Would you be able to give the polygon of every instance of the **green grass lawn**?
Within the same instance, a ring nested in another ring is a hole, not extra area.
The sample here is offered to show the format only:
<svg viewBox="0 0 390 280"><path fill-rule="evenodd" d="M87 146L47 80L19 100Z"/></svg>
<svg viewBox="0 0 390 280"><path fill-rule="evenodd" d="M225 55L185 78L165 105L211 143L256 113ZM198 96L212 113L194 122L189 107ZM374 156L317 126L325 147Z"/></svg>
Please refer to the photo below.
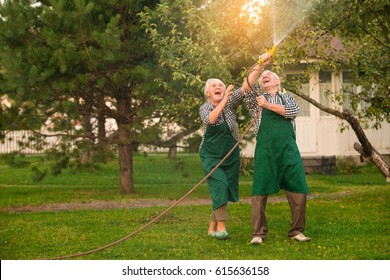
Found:
<svg viewBox="0 0 390 280"><path fill-rule="evenodd" d="M389 205L390 189L381 174L374 167L365 167L359 174L329 176L307 175L310 192L316 196L308 201L306 234L313 239L307 243L299 243L286 238L290 216L287 201L268 203L267 212L269 227L269 238L260 246L251 246L250 205L245 203L229 204L228 230L231 238L225 241L210 239L207 234L211 205L178 206L156 223L122 243L96 253L83 256L78 259L109 260L141 260L145 259L168 260L258 260L388 260L390 251ZM111 243L127 235L149 221L166 208L162 207L149 207L134 209L118 209L24 212L11 211L13 207L46 205L71 202L86 203L93 201L114 201L123 202L140 198L177 200L203 177L198 155L179 154L176 160L168 160L165 155L134 156L136 195L123 197L119 192L117 162L111 162L93 173L65 171L59 176L48 175L39 184L32 181L30 167L10 168L0 161L0 214L1 218L0 239L0 259L43 259L89 251ZM240 197L251 197L251 177L240 176ZM187 199L208 198L207 184L203 185ZM278 196L284 196L282 191Z"/></svg>

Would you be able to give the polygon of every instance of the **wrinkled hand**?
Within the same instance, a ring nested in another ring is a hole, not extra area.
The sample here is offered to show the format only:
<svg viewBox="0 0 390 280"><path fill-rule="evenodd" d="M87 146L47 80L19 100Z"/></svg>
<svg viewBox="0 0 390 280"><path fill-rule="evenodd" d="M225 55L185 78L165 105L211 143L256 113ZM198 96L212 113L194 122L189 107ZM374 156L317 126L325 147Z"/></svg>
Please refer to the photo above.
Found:
<svg viewBox="0 0 390 280"><path fill-rule="evenodd" d="M228 99L229 99L229 97L233 94L234 90L234 85L229 85L226 90L225 95L224 97Z"/></svg>
<svg viewBox="0 0 390 280"><path fill-rule="evenodd" d="M263 53L263 54L259 56L258 60L258 64L263 66L268 65L271 61L271 54L270 56L269 52L267 52Z"/></svg>
<svg viewBox="0 0 390 280"><path fill-rule="evenodd" d="M261 95L262 96L258 96L256 99L259 106L259 107L263 108L267 106L268 102L265 97Z"/></svg>

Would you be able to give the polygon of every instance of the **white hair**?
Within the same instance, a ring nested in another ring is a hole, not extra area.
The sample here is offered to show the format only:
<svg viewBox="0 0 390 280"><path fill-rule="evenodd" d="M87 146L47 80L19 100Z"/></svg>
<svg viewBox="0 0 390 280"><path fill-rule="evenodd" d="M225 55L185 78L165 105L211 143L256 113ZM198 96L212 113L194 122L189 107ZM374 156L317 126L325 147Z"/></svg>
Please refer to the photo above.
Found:
<svg viewBox="0 0 390 280"><path fill-rule="evenodd" d="M219 79L215 78L211 78L207 80L205 86L204 91L204 95L206 98L206 99L208 98L207 94L208 88L209 88L211 83L214 82L218 82L222 83L224 90L225 92L226 90L226 85Z"/></svg>

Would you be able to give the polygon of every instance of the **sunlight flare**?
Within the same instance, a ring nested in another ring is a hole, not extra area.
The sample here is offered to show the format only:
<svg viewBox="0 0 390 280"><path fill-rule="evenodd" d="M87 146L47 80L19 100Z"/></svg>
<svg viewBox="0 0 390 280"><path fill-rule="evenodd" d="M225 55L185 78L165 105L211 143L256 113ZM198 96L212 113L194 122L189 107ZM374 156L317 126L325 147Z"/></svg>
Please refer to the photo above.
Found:
<svg viewBox="0 0 390 280"><path fill-rule="evenodd" d="M241 16L248 16L249 21L254 22L252 23L257 24L261 21L260 20L262 9L268 2L267 0L248 0L242 7L242 8Z"/></svg>

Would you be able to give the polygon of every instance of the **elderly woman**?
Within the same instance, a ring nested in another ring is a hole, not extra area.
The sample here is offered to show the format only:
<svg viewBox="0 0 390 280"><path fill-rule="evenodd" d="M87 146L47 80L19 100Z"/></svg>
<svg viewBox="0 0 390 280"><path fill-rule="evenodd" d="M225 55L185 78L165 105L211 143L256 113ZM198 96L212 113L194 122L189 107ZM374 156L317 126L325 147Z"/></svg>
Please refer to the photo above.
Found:
<svg viewBox="0 0 390 280"><path fill-rule="evenodd" d="M238 126L236 118L236 110L239 104L244 99L244 87L235 90L233 85L226 86L221 80L214 78L207 80L204 91L207 102L200 107L200 115L203 123L204 133L200 148L200 155L203 169L206 175L219 163L238 141ZM225 221L228 219L227 205L228 201L235 202L239 201L238 188L238 184L240 160L240 152L238 146L214 173L207 179L212 202L213 209L211 214L208 235L221 240L228 238ZM264 61L261 65L257 65L250 74L248 79L249 85L253 86L259 74L270 61L270 55L266 53L259 56ZM249 86L244 81L244 83L245 88Z"/></svg>

